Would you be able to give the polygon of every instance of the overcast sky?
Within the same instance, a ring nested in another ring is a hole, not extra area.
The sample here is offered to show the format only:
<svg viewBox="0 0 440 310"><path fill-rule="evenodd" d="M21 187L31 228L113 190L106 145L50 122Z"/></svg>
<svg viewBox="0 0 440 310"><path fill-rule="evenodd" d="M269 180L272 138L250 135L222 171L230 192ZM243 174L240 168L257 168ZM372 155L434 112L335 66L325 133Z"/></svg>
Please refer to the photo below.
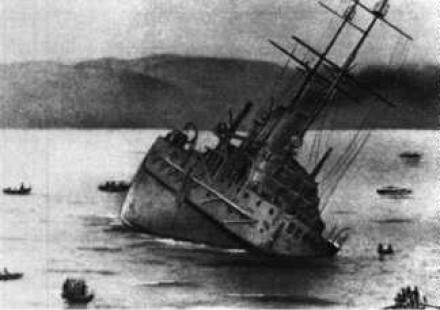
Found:
<svg viewBox="0 0 440 310"><path fill-rule="evenodd" d="M330 16L313 0L0 0L0 62L39 60L71 61L103 57L133 58L158 53L171 53L237 57L270 60L281 60L281 55L267 44L267 39L272 38L288 47L290 34L296 33L319 46L329 34L321 28L332 29ZM436 42L440 42L438 33L440 10L440 0L391 0L391 9L387 18L394 23L399 25L415 38L409 58L412 62L435 62ZM392 32L382 27L376 29L371 41L364 51L365 62L382 62L398 37ZM328 4L341 9L349 0L323 0ZM365 23L367 17L359 13L359 22ZM375 0L364 0L371 7ZM377 48L371 53L373 44Z"/></svg>

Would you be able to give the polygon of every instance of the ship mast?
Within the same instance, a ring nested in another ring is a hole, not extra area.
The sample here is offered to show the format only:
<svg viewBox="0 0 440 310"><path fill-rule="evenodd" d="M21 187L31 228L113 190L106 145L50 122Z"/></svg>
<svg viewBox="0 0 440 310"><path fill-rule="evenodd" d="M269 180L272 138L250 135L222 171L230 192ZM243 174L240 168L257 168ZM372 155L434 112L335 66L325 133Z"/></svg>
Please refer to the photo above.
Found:
<svg viewBox="0 0 440 310"><path fill-rule="evenodd" d="M319 59L313 67L307 74L304 81L294 97L291 101L291 103L286 109L286 113L292 113L295 107L297 102L300 100L304 93L308 90L311 85L312 80L318 72L318 70L335 44L338 38L349 21L353 20L356 10L356 4L349 6L345 12L343 21L339 27L323 53L319 55ZM296 41L297 37L293 36Z"/></svg>
<svg viewBox="0 0 440 310"><path fill-rule="evenodd" d="M305 133L311 125L319 116L327 105L331 102L338 90L346 91L339 85L342 80L350 82L356 86L369 92L375 97L381 101L390 105L394 105L387 99L356 80L349 72L349 71L366 39L379 19L405 37L411 40L411 37L395 26L385 20L389 7L388 0L381 0L375 5L374 9L371 10L357 0L354 0L354 3L348 7L343 16L339 15L325 5L321 3L321 5L332 13L343 19L341 24L323 53L321 53L296 36L292 36L292 39L305 48L313 54L319 57L317 62L312 68L306 63L273 41L269 42L300 65L307 73L304 81L287 107L279 107L278 118L266 124L265 137L266 144L271 153L280 155L286 151L286 145L292 145L292 138L297 137L296 141L301 142ZM341 67L327 58L327 56L336 42L347 23L362 33L360 38ZM303 99L312 86L314 79L323 80L329 85L317 105L313 106L303 103L301 109L298 107L298 103ZM373 18L365 29L362 28L352 23L357 5L373 16ZM330 80L318 72L319 68L324 64L335 71L336 75Z"/></svg>
<svg viewBox="0 0 440 310"><path fill-rule="evenodd" d="M329 88L328 88L324 97L325 98L322 102L317 108L307 124L303 130L300 134L301 139L302 138L313 122L317 119L320 114L324 109L329 102L333 99L337 92L337 86L342 79L348 72L351 66L355 60L358 54L360 49L369 35L374 26L380 18L384 18L387 13L389 9L389 5L388 0L386 0L377 3L375 8L372 12L373 18L367 28L363 33L360 39L342 66L343 67L338 68L338 66L329 61L328 62L335 68L339 70L334 80ZM391 105L394 105L384 98L385 102Z"/></svg>
<svg viewBox="0 0 440 310"><path fill-rule="evenodd" d="M263 141L267 140L279 125L279 121L286 115L291 114L294 110L296 105L303 96L311 87L311 83L315 77L319 75L318 71L322 65L327 56L330 52L345 27L354 17L356 10L356 3L349 6L344 13L343 20L323 53L319 55L319 58L312 68L307 65L272 40L268 41L278 49L294 58L295 61L300 62L306 67L306 75L304 80L294 97L290 100L290 104L286 107L279 107L274 114L274 119L266 123L265 127L260 135L258 140ZM272 136L272 140L276 140L276 136Z"/></svg>

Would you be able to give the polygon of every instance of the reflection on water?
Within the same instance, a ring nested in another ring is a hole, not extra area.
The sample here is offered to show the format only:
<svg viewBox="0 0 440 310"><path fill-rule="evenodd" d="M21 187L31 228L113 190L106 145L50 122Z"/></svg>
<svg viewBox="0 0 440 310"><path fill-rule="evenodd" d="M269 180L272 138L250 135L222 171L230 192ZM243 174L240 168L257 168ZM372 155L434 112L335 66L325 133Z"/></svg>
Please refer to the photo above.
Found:
<svg viewBox="0 0 440 310"><path fill-rule="evenodd" d="M436 190L438 186L435 137L436 133L428 131L377 131L355 165L348 173L323 215L329 225L349 226L353 230L350 238L338 256L333 259L307 259L278 262L269 262L253 256L242 250L224 250L142 234L128 230L119 223L118 212L124 195L99 192L96 187L105 180L114 179L129 180L143 157L143 151L151 144L158 131L117 130L77 131L73 130L23 131L6 130L1 132L0 180L3 187L26 181L33 185L33 193L27 197L0 196L0 261L12 271L25 272L23 280L1 283L0 308L66 308L60 297L62 283L66 277L84 277L97 296L88 308L230 307L235 308L338 308L342 306L379 307L390 304L395 293L403 285L418 285L435 304L440 280L440 250L438 200ZM376 194L376 189L386 183L411 188L413 193L410 199L383 199ZM423 159L414 166L402 161L397 154L410 148L423 151ZM392 244L396 253L381 261L376 253L377 243Z"/></svg>

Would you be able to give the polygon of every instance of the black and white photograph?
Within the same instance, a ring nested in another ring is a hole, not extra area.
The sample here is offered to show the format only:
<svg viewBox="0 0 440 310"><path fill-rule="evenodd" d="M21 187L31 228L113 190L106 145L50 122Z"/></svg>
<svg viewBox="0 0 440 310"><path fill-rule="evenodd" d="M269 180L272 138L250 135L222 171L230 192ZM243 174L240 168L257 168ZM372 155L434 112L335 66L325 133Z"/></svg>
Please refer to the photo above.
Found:
<svg viewBox="0 0 440 310"><path fill-rule="evenodd" d="M0 0L0 309L430 309L440 309L440 105L440 0Z"/></svg>

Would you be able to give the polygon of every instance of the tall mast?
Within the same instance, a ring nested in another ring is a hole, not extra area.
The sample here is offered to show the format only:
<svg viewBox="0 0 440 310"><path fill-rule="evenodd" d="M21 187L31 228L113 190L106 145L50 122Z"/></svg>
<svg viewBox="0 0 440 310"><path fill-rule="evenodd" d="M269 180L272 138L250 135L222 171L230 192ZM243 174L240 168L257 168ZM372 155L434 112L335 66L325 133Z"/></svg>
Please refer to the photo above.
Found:
<svg viewBox="0 0 440 310"><path fill-rule="evenodd" d="M366 39L377 22L380 19L385 21L387 25L391 26L395 30L407 38L413 39L395 26L391 24L384 19L389 9L389 5L388 0L382 0L375 4L374 10L370 10L366 7L361 4L357 1L354 2L359 5L370 13L373 17L368 26L363 32L361 37L356 45L345 61L343 65L339 69L336 77L333 82L327 90L323 101L317 108L307 124L303 130L300 134L301 137L303 137L305 133L309 128L313 122L317 119L324 109L331 101L337 93L337 86L341 80L341 79L345 77L356 58L358 54Z"/></svg>
<svg viewBox="0 0 440 310"><path fill-rule="evenodd" d="M337 91L336 87L347 72L355 60L358 54L366 39L369 35L374 26L378 20L380 15L385 14L382 10L386 7L382 5L380 11L377 15L373 15L373 18L366 29L361 36L358 42L349 55L342 66L339 70L336 77L330 86L327 90L322 103L318 107L313 115L303 130L300 134L301 137L303 137L305 133L311 125L318 117L327 105L334 97ZM388 0L384 0L383 4L387 4Z"/></svg>
<svg viewBox="0 0 440 310"><path fill-rule="evenodd" d="M306 78L292 99L290 105L286 107L278 120L271 123L270 133L267 137L267 142L272 153L278 153L285 149L286 144L289 144L292 138L296 136L301 141L306 131L317 118L330 101L334 98L337 90L341 89L339 85L342 79L349 81L359 87L368 91L380 100L388 104L394 105L381 95L375 92L356 80L349 72L349 71L366 39L370 34L377 21L380 20L406 37L411 38L401 30L384 19L388 11L389 7L388 0L380 0L371 11L357 0L354 0L354 4L350 6L342 16L336 13L343 21L323 53L319 52L298 37L292 36L293 39L312 53L319 57L317 63L311 68L305 63L273 42L272 44L301 65L307 71ZM363 34L362 35L344 62L342 66L336 64L327 58L327 56L343 29L348 23ZM312 85L312 81L315 77L322 80L323 79L327 82L328 86L320 100L314 102L315 105L304 102L300 108L293 109L298 106L297 103L303 98ZM365 30L352 23L356 5L370 13L373 17ZM318 73L318 69L323 63L327 64L330 68L334 69L336 76L329 81ZM320 4L326 8L327 6Z"/></svg>
<svg viewBox="0 0 440 310"><path fill-rule="evenodd" d="M307 73L306 77L301 86L297 92L295 96L291 101L291 104L287 107L286 112L288 113L292 113L297 101L300 100L303 95L309 88L311 83L310 83L317 73L320 67L335 44L338 38L347 24L349 22L353 19L355 14L356 8L356 4L353 5L350 5L347 9L344 14L344 18L333 37L327 46L325 50L320 56L318 60L311 70Z"/></svg>
<svg viewBox="0 0 440 310"><path fill-rule="evenodd" d="M327 56L331 51L346 25L351 23L356 11L356 3L355 3L348 6L342 17L342 21L323 53L318 55L319 58L312 68L307 67L306 76L303 82L293 98L290 100L290 104L286 107L278 108L278 112L275 119L265 124L265 127L262 131L262 135L260 135L260 140L265 140L269 139L275 142L283 132L277 133L277 129L283 124L283 119L284 119L294 112L294 108L304 95L310 88L312 80L315 78L322 78L318 71L327 58ZM279 45L272 41L269 42L282 51L285 52Z"/></svg>

